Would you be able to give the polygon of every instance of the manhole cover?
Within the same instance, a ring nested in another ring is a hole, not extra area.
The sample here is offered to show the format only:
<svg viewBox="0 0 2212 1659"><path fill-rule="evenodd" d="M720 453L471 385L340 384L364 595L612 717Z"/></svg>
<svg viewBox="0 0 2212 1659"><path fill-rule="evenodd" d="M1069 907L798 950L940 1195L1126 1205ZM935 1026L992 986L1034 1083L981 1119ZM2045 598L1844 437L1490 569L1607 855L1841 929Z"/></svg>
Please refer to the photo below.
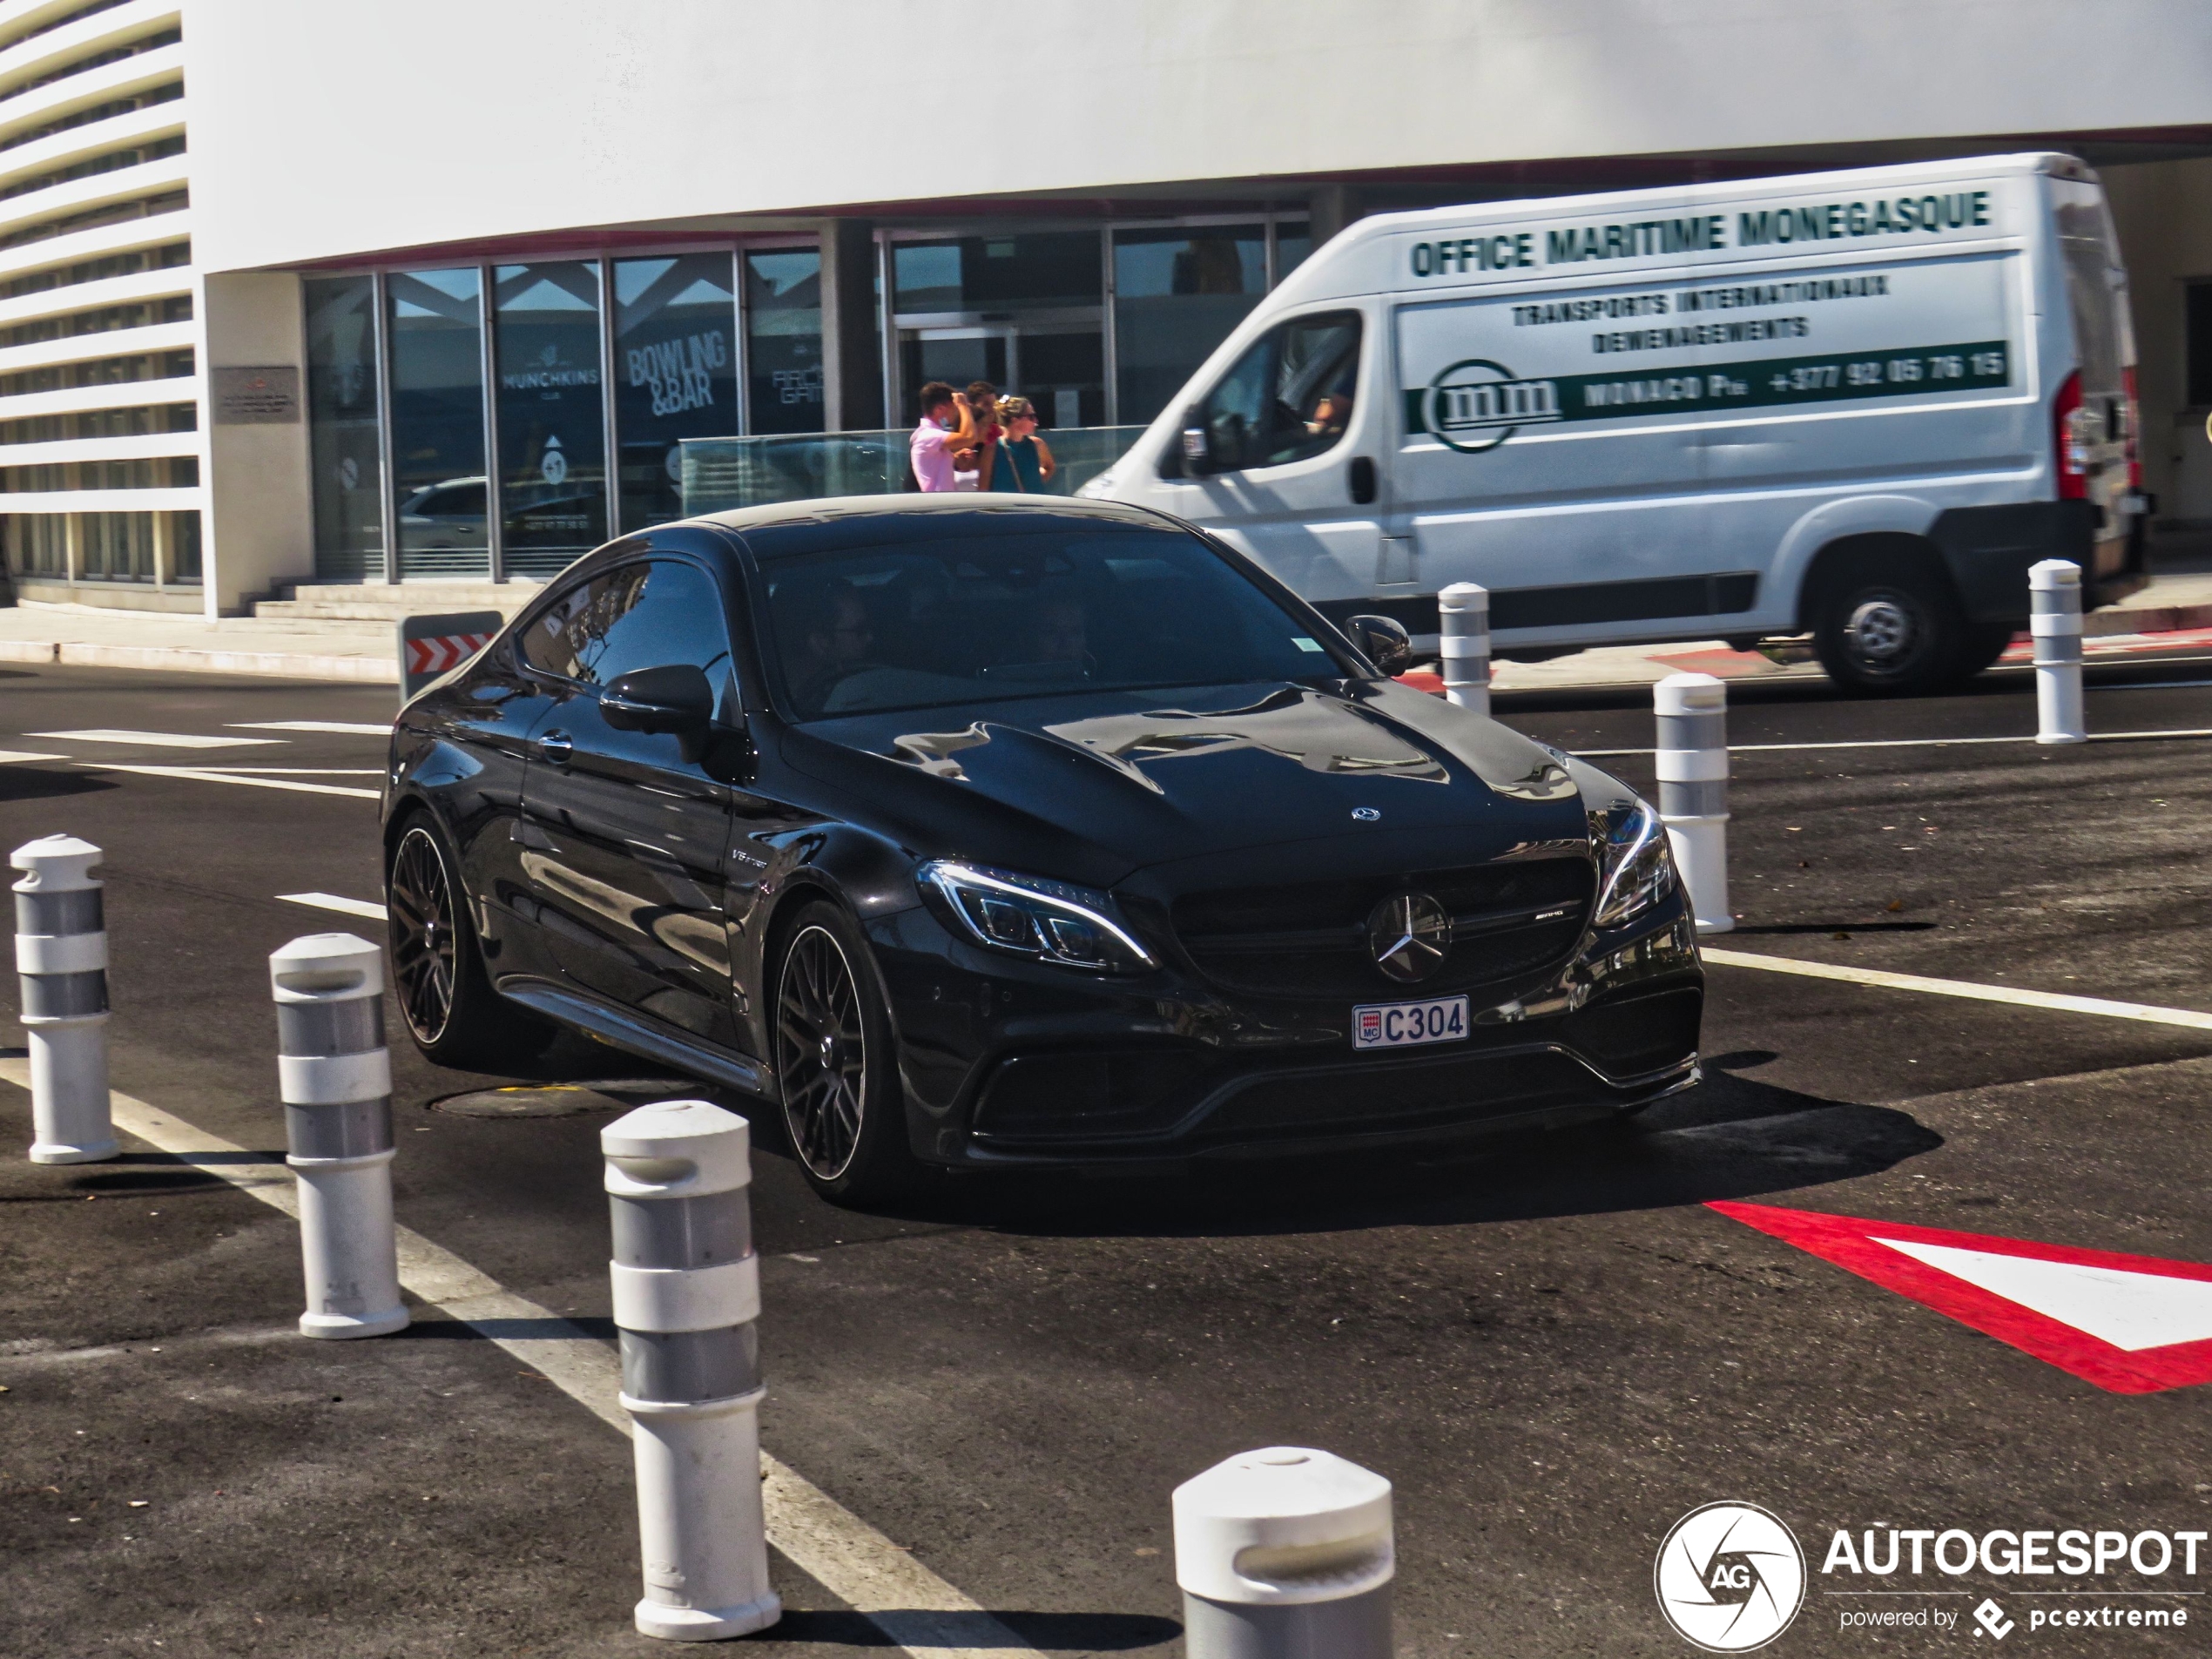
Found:
<svg viewBox="0 0 2212 1659"><path fill-rule="evenodd" d="M429 1109L442 1114L480 1118L538 1118L590 1113L625 1111L649 1101L683 1097L698 1092L698 1084L684 1079L636 1078L508 1086L466 1092L431 1102Z"/></svg>

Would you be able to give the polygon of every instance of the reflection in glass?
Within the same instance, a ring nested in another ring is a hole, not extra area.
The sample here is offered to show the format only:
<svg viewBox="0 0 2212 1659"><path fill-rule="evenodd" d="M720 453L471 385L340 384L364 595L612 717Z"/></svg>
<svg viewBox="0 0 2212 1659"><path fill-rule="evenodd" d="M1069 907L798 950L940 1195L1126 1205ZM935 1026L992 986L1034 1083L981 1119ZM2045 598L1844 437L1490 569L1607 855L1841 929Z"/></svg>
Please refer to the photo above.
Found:
<svg viewBox="0 0 2212 1659"><path fill-rule="evenodd" d="M380 462L378 442L373 278L306 279L303 287L307 328L307 393L316 575L327 579L356 580L383 576Z"/></svg>
<svg viewBox="0 0 2212 1659"><path fill-rule="evenodd" d="M760 435L821 432L825 427L819 253L813 248L750 252L745 257L750 432Z"/></svg>
<svg viewBox="0 0 2212 1659"><path fill-rule="evenodd" d="M735 302L731 258L726 253L618 260L614 263L616 401L621 524L625 533L681 517L681 439L736 435Z"/></svg>
<svg viewBox="0 0 2212 1659"><path fill-rule="evenodd" d="M1313 247L1308 221L1283 222L1277 226L1278 246L1276 272L1276 280L1278 284L1310 256Z"/></svg>
<svg viewBox="0 0 2212 1659"><path fill-rule="evenodd" d="M1114 237L1116 335L1119 420L1123 423L1149 422L1258 301L1265 288L1265 226L1257 225L1117 232Z"/></svg>
<svg viewBox="0 0 2212 1659"><path fill-rule="evenodd" d="M901 242L893 248L894 310L902 314L960 312L1025 305L1097 306L1103 298L1099 239L1096 232L1059 232L965 238L941 242Z"/></svg>
<svg viewBox="0 0 2212 1659"><path fill-rule="evenodd" d="M401 576L489 574L484 505L485 462L479 273L474 267L393 273L388 280L390 334L392 442Z"/></svg>
<svg viewBox="0 0 2212 1659"><path fill-rule="evenodd" d="M503 557L509 573L529 576L551 575L606 539L605 442L601 386L598 270L595 262L571 260L495 267L495 343Z"/></svg>

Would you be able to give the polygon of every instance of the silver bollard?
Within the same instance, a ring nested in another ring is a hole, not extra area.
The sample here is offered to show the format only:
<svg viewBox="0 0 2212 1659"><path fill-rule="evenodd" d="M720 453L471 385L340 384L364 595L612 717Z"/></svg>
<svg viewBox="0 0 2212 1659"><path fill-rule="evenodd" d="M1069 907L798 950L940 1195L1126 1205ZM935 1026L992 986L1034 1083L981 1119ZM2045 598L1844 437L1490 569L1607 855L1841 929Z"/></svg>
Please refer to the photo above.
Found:
<svg viewBox="0 0 2212 1659"><path fill-rule="evenodd" d="M1729 907L1726 847L1730 759L1726 733L1726 686L1710 674L1683 673L1667 677L1656 685L1656 762L1660 814L1701 935L1731 932L1735 920Z"/></svg>
<svg viewBox="0 0 2212 1659"><path fill-rule="evenodd" d="M1491 649L1487 590L1477 584L1462 583L1448 585L1439 594L1440 670L1447 701L1486 716L1490 711Z"/></svg>
<svg viewBox="0 0 2212 1659"><path fill-rule="evenodd" d="M21 1019L28 1035L34 1128L30 1159L36 1163L61 1164L100 1161L115 1157L119 1150L111 1125L105 1027L109 1016L103 882L90 872L105 860L102 849L77 838L57 834L28 843L11 853L11 866L26 873L13 887L16 896L16 954L21 988Z"/></svg>
<svg viewBox="0 0 2212 1659"><path fill-rule="evenodd" d="M410 1322L399 1290L390 1171L394 1153L390 1067L383 1026L383 961L380 948L347 933L297 938L270 956L270 973L278 1019L280 1089L286 1116L289 1164L297 1182L307 1308L299 1323L303 1336L325 1339L369 1337L401 1330Z"/></svg>
<svg viewBox="0 0 2212 1659"><path fill-rule="evenodd" d="M2030 569L2031 626L2037 695L2038 744L2054 745L2086 742L2082 673L2082 624L2080 567L2072 562L2054 559L2040 562Z"/></svg>
<svg viewBox="0 0 2212 1659"><path fill-rule="evenodd" d="M745 1117L694 1099L643 1106L604 1128L601 1136L613 1241L610 1278L622 1371L621 1403L632 1420L644 1595L634 1608L635 1628L644 1635L682 1641L714 1641L763 1629L779 1620L782 1604L769 1585L756 1411L765 1393L758 1359L759 1277L751 1239L749 1126Z"/></svg>
<svg viewBox="0 0 2212 1659"><path fill-rule="evenodd" d="M1327 1452L1276 1447L1231 1458L1177 1487L1172 1499L1177 1578L1183 1591L1187 1659L1391 1659L1393 1646L1391 1585L1395 1571L1392 1484L1385 1478Z"/></svg>

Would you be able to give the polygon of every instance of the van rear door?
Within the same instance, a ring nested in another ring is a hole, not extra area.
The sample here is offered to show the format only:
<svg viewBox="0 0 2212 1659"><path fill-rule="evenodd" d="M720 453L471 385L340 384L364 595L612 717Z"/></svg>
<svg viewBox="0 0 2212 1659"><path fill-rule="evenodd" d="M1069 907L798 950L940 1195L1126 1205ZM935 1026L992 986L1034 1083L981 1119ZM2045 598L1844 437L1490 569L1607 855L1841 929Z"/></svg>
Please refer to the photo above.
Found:
<svg viewBox="0 0 2212 1659"><path fill-rule="evenodd" d="M2125 569L2135 480L2134 461L2140 442L2133 383L2134 358L2128 312L2127 277L2102 190L2087 181L2054 178L2048 180L2074 345L2074 369L2060 387L2053 410L2059 497L2086 499L2100 509L2090 580L2102 580Z"/></svg>

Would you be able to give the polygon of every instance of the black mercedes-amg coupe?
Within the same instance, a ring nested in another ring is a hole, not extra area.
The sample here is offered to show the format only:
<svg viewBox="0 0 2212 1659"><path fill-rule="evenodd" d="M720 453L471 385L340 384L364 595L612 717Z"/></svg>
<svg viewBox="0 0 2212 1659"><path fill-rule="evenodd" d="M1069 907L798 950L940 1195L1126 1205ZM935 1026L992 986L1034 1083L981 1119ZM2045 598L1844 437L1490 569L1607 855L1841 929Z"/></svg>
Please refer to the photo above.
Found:
<svg viewBox="0 0 2212 1659"><path fill-rule="evenodd" d="M614 542L569 568L479 656L410 701L395 725L384 803L394 980L415 1040L432 1060L497 1070L518 1065L565 1024L779 1109L807 1177L831 1198L860 1204L892 1192L921 1164L1004 1170L1396 1143L1629 1112L1695 1079L1703 984L1689 915L1654 809L1594 768L1393 679L1408 649L1395 622L1354 617L1344 632L1227 546L1163 516L1101 503L968 496L811 501L671 524Z"/></svg>

